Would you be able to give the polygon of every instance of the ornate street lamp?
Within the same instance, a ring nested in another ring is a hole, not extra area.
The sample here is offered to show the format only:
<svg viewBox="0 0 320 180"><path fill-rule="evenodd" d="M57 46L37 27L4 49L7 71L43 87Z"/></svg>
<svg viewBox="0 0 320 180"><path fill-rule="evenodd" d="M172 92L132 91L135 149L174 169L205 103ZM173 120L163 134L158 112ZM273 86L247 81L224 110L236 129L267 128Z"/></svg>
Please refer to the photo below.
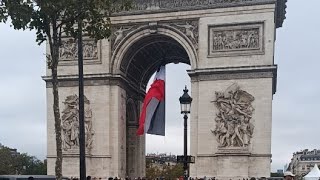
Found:
<svg viewBox="0 0 320 180"><path fill-rule="evenodd" d="M187 124L188 114L190 113L192 98L189 96L187 87L185 85L184 93L179 99L181 107L181 114L184 114L184 158L183 162L184 166L184 180L187 180L188 178L188 164L187 147Z"/></svg>
<svg viewBox="0 0 320 180"><path fill-rule="evenodd" d="M190 113L192 98L189 96L187 86L185 86L184 93L179 99L181 107L181 114L185 114L186 115Z"/></svg>

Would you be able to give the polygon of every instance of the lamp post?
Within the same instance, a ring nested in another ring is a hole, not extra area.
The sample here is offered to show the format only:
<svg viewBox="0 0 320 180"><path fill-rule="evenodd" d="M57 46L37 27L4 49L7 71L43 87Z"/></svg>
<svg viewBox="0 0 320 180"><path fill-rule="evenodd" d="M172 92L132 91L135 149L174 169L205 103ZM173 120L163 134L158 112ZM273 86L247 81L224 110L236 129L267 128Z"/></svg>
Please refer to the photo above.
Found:
<svg viewBox="0 0 320 180"><path fill-rule="evenodd" d="M78 21L78 39L77 37L78 43L78 69L79 75L78 73L79 89L79 157L80 165L79 169L80 173L80 180L85 180L86 178L86 168L85 141L85 132L84 111L84 85L83 64L83 45L82 30L83 22L81 14L82 4L82 0L78 0L78 14L79 12Z"/></svg>
<svg viewBox="0 0 320 180"><path fill-rule="evenodd" d="M184 167L183 165L184 173L184 180L187 180L188 178L188 167L187 144L187 124L188 114L190 114L190 113L192 98L189 96L187 87L185 85L185 89L183 91L184 93L179 99L181 107L181 114L184 114L184 150L184 162L183 160Z"/></svg>

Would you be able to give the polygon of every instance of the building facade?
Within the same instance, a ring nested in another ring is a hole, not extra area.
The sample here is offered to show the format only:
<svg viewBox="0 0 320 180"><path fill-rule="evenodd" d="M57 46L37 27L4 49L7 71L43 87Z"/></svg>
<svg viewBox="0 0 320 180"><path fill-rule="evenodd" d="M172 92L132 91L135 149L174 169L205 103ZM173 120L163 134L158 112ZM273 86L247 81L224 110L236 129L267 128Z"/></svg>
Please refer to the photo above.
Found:
<svg viewBox="0 0 320 180"><path fill-rule="evenodd" d="M171 166L175 166L177 163L177 156L175 155L169 155L165 153L157 154L151 153L146 155L146 160L147 164L148 164L153 167Z"/></svg>
<svg viewBox="0 0 320 180"><path fill-rule="evenodd" d="M14 156L20 155L20 153L16 150L18 149L13 148L9 148L5 146L0 143L0 149L7 148L8 148L8 149L13 157Z"/></svg>
<svg viewBox="0 0 320 180"><path fill-rule="evenodd" d="M310 151L307 149L293 153L293 156L287 170L300 177L302 177L309 173L311 171L315 164L319 167L320 163L320 150L315 149Z"/></svg>

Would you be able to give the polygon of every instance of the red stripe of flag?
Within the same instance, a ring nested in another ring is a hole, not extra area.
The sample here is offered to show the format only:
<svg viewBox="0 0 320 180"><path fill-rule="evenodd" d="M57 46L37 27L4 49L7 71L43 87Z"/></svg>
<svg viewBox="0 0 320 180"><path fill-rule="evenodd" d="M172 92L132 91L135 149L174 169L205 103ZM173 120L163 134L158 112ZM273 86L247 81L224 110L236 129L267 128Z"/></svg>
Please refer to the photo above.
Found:
<svg viewBox="0 0 320 180"><path fill-rule="evenodd" d="M165 97L165 67L161 66L159 70L157 71L154 82L152 84L145 97L142 110L139 121L139 127L137 131L137 135L142 135L145 133L161 135L164 135L164 122L165 115L164 108L159 108L160 103L164 103ZM154 127L153 125L157 125L159 127ZM160 122L152 122L156 120ZM152 99L152 103L150 103L151 101Z"/></svg>

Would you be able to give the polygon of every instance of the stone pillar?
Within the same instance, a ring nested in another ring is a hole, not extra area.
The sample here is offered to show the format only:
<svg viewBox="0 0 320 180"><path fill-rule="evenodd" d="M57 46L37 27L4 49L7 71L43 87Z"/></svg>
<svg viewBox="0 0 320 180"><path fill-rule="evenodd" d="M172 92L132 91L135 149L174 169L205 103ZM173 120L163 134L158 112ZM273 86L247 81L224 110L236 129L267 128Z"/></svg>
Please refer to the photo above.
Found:
<svg viewBox="0 0 320 180"><path fill-rule="evenodd" d="M86 157L87 169L87 174L97 177L104 177L110 173L111 155L110 143L113 141L110 137L111 124L109 120L114 115L111 115L109 109L112 109L110 101L110 86L85 86L86 106L86 132L90 132L91 136L90 139L86 138L87 144L90 143L87 147ZM76 116L77 112L76 109L68 105L68 104L77 102L77 87L70 85L70 83L63 83L59 89L60 107L62 120L63 136L63 175L67 177L79 177L79 151L78 146L76 143L76 134L69 128L76 127L76 118L69 118L70 112L75 111L75 113L71 116ZM54 117L49 115L53 113L51 104L52 98L51 88L49 86L47 90L48 112L48 124L47 122L48 130L48 175L54 175L54 167L56 154L55 152ZM70 133L73 133L72 138ZM98 93L100 96L96 96ZM101 95L104 98L100 98Z"/></svg>
<svg viewBox="0 0 320 180"><path fill-rule="evenodd" d="M241 10L234 14L216 15L200 18L199 23L199 58L198 67L189 71L192 83L192 95L194 99L192 103L191 128L191 154L196 157L196 163L191 166L191 177L215 177L219 179L239 179L253 177L269 177L271 168L271 136L272 114L272 100L276 87L276 77L277 67L273 61L275 34L274 5L268 5L259 11L253 10Z"/></svg>

